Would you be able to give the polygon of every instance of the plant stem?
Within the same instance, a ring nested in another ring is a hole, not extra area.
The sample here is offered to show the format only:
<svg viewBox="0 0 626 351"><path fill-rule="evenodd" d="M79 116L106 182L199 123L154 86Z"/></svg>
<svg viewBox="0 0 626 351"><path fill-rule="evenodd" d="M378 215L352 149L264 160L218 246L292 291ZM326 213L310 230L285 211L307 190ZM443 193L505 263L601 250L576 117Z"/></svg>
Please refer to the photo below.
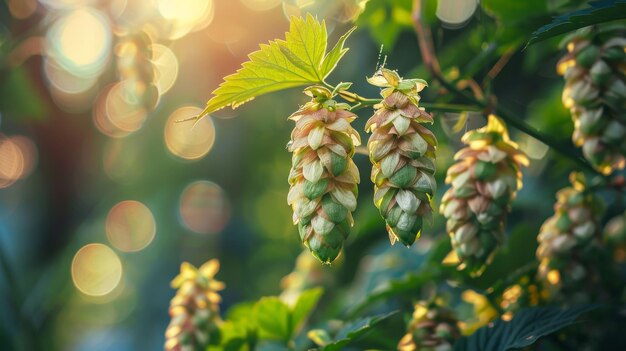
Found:
<svg viewBox="0 0 626 351"><path fill-rule="evenodd" d="M513 127L525 133L542 142L562 155L571 160L583 168L595 174L603 175L595 169L576 151L559 143L552 138L517 118L501 107L495 105L495 99L480 99L458 88L450 82L442 75L432 42L432 37L428 28L423 26L421 20L421 0L414 0L412 19L413 25L418 38L418 42L424 64L433 77L445 88L467 103L483 108L484 114L495 113Z"/></svg>

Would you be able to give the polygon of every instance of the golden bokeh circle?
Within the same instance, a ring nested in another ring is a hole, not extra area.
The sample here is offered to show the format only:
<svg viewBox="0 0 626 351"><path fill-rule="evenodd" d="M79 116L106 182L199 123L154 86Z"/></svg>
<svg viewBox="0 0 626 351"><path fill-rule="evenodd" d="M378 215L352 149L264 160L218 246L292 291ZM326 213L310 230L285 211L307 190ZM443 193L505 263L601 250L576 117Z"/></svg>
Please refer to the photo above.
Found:
<svg viewBox="0 0 626 351"><path fill-rule="evenodd" d="M142 250L151 243L155 236L156 232L156 224L155 219L150 209L140 202L132 200L126 200L118 203L112 207L107 216L105 224L107 237L110 243L116 248L125 252L134 252Z"/></svg>
<svg viewBox="0 0 626 351"><path fill-rule="evenodd" d="M169 117L166 123L164 131L164 137L167 148L172 154L186 160L196 160L202 158L209 152L213 145L215 140L215 128L211 117L207 116L196 122L191 121L179 123L182 120L188 119L198 115L203 110L193 106L184 106L174 111Z"/></svg>
<svg viewBox="0 0 626 351"><path fill-rule="evenodd" d="M121 261L116 253L110 248L104 244L92 243L84 246L76 253L73 259L71 267L71 273L73 282L76 288L83 293L90 296L102 296L106 295L115 289L120 282L122 275L122 266Z"/></svg>

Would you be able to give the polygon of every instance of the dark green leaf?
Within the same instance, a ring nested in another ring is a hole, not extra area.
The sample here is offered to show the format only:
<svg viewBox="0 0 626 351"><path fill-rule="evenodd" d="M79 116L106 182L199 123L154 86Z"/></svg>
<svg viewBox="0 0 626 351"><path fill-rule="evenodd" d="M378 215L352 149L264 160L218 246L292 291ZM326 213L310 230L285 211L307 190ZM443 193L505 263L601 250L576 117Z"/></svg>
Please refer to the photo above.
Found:
<svg viewBox="0 0 626 351"><path fill-rule="evenodd" d="M256 303L253 312L255 321L259 329L261 339L269 339L288 340L291 336L291 313L288 306L281 301L278 297L264 297Z"/></svg>
<svg viewBox="0 0 626 351"><path fill-rule="evenodd" d="M351 342L371 330L377 324L395 314L397 312L391 312L391 313L372 316L356 320L347 324L338 332L333 341L321 349L323 351L336 351L341 350Z"/></svg>
<svg viewBox="0 0 626 351"><path fill-rule="evenodd" d="M529 346L535 342L540 338L555 332L575 322L580 315L599 307L596 305L585 305L565 309L553 307L541 308L533 308L522 310L516 314L512 321L507 322L499 320L489 326L480 329L472 335L459 339L455 345L454 350L459 351L502 351Z"/></svg>
<svg viewBox="0 0 626 351"><path fill-rule="evenodd" d="M581 28L592 25L620 19L626 19L626 0L600 0L589 2L590 7L559 16L554 18L552 22L541 27L532 33L531 37L527 44L527 46L540 41Z"/></svg>

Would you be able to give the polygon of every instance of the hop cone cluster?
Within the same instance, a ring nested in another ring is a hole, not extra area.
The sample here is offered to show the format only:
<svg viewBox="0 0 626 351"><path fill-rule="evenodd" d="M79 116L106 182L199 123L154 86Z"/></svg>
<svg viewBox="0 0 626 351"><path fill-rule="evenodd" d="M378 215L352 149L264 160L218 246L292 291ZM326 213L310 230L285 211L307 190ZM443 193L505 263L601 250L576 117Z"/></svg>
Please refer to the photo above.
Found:
<svg viewBox="0 0 626 351"><path fill-rule="evenodd" d="M224 288L224 283L213 279L219 268L219 263L216 259L206 262L199 269L188 263L182 263L180 274L172 281L171 286L178 290L175 296L170 303L169 313L171 320L165 334L166 339L165 346L165 351L191 351L203 349L208 345L211 333L221 321L219 314L219 305L221 298L218 292Z"/></svg>
<svg viewBox="0 0 626 351"><path fill-rule="evenodd" d="M414 312L406 334L399 342L398 347L398 351L443 351L452 350L453 345L461 334L458 326L458 322L453 313L433 302L429 304L424 302L420 302L415 305Z"/></svg>
<svg viewBox="0 0 626 351"><path fill-rule="evenodd" d="M564 105L570 109L575 126L573 140L576 145L581 147L584 155L595 168L608 175L613 169L622 169L626 164L626 122L623 118L626 108L626 53L623 49L626 45L626 27L621 23L607 26L584 28L567 38L567 54L558 62L557 71L564 76L566 83L562 97Z"/></svg>
<svg viewBox="0 0 626 351"><path fill-rule="evenodd" d="M398 241L407 246L411 245L421 233L424 218L430 218L432 211L429 201L435 192L436 184L434 177L435 167L435 152L437 141L433 133L424 126L425 123L433 123L433 118L418 106L420 98L419 93L426 85L425 81L417 79L402 80L396 72L381 68L373 77L368 79L371 84L384 88L381 93L383 100L376 107L374 115L367 121L366 130L372 133L367 144L373 165L371 179L375 186L374 202L385 221L391 243Z"/></svg>
<svg viewBox="0 0 626 351"><path fill-rule="evenodd" d="M532 280L530 276L524 276L519 279L517 283L506 288L503 293L499 301L500 306L503 312L502 319L507 320L511 320L516 312L523 308L534 306L536 306L540 303L541 297L541 292L538 285Z"/></svg>
<svg viewBox="0 0 626 351"><path fill-rule="evenodd" d="M602 205L592 192L588 190L582 174L573 173L570 177L573 186L560 190L557 194L557 201L554 207L555 214L544 222L540 230L538 237L539 246L536 253L539 262L538 277L547 291L547 299L557 301L579 303L587 302L592 295L596 295L600 291L599 261L603 254L600 239L600 222L602 215Z"/></svg>
<svg viewBox="0 0 626 351"><path fill-rule="evenodd" d="M337 103L331 99L331 92L323 87L312 87L304 91L313 99L288 118L296 122L288 148L293 154L289 182L291 186L288 196L288 203L292 206L294 224L297 224L302 242L310 249L314 256L324 263L330 263L338 256L353 224L352 212L356 209L359 174L358 170L352 159L355 149L360 143L360 136L350 124L357 116L347 110L348 105Z"/></svg>
<svg viewBox="0 0 626 351"><path fill-rule="evenodd" d="M506 127L496 116L490 115L487 126L467 133L463 136L462 141L468 145L455 155L456 164L448 169L446 180L451 186L443 196L440 212L448 219L446 226L452 242L452 246L461 263L458 269L467 269L473 275L480 275L503 240L506 216L510 209L511 202L522 185L520 167L528 165L528 160L524 153L517 149L517 145L509 139Z"/></svg>
<svg viewBox="0 0 626 351"><path fill-rule="evenodd" d="M118 77L121 81L125 96L133 106L142 106L148 111L152 111L158 101L159 92L154 82L155 78L152 60L151 39L144 31L126 34L120 37L119 41L115 48L117 71Z"/></svg>

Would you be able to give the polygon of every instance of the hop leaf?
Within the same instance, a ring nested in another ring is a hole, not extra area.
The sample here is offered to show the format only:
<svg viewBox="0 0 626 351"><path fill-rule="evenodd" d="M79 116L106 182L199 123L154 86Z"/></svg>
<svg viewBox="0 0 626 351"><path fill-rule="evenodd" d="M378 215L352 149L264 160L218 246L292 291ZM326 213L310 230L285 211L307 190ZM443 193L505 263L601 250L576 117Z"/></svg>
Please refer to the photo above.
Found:
<svg viewBox="0 0 626 351"><path fill-rule="evenodd" d="M308 13L306 18L291 17L290 31L286 33L285 40L276 40L261 45L259 50L250 54L249 61L245 62L237 72L224 78L224 82L215 90L205 109L196 119L200 119L208 114L227 106L237 107L263 94L294 87L313 84L322 82L332 71L348 49L342 46L355 27L341 37L333 49L327 55L327 33L324 21L320 22Z"/></svg>

